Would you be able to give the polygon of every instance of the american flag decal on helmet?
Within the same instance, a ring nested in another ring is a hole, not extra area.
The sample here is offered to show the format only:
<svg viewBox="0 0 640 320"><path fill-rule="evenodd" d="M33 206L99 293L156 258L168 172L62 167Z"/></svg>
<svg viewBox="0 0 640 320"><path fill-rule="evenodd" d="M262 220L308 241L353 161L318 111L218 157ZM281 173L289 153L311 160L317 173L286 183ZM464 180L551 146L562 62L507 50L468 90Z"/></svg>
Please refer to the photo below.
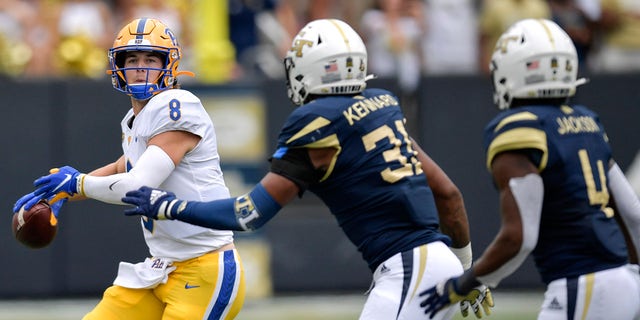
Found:
<svg viewBox="0 0 640 320"><path fill-rule="evenodd" d="M325 72L334 72L338 71L338 67L336 61L332 61L330 62L324 66L325 70Z"/></svg>

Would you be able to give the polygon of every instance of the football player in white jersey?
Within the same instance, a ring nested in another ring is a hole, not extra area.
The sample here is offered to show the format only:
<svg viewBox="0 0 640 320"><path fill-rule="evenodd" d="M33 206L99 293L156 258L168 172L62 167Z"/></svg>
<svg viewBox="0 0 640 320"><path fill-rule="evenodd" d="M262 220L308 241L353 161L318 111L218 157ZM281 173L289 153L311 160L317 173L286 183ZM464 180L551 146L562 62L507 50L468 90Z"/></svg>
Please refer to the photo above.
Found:
<svg viewBox="0 0 640 320"><path fill-rule="evenodd" d="M230 197L223 180L214 127L199 99L190 92L178 88L176 76L193 73L177 70L182 53L177 40L169 28L157 19L140 18L128 23L119 33L109 53L112 83L114 88L131 96L132 107L121 121L123 156L113 162L86 174L68 166L52 169L49 175L41 177L34 182L36 190L18 200L13 211L28 208L40 199L60 200L58 206L70 197L72 200L90 198L109 203L122 204L121 199L127 191L146 185L161 187L172 191L186 199L204 201ZM233 319L238 313L244 301L244 270L234 244L232 231L206 228L178 221L158 221L142 217L140 224L151 256L138 264L121 262L114 284L106 290L101 301L83 319Z"/></svg>

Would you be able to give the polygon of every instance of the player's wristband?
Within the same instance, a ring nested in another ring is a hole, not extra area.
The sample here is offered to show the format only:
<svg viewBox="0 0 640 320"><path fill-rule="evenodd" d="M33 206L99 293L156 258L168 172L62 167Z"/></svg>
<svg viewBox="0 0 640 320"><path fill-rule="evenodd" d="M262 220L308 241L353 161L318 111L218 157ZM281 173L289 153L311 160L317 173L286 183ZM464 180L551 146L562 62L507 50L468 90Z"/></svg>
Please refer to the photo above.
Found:
<svg viewBox="0 0 640 320"><path fill-rule="evenodd" d="M186 201L175 199L170 201L163 201L158 210L157 220L173 220L186 206Z"/></svg>
<svg viewBox="0 0 640 320"><path fill-rule="evenodd" d="M76 176L76 180L75 189L76 187L75 193L76 193L82 196L85 196L84 189L84 179L86 175L87 174L80 174Z"/></svg>
<svg viewBox="0 0 640 320"><path fill-rule="evenodd" d="M222 199L206 202L196 201L168 202L165 207L159 210L159 220L162 213L167 218L175 219L197 225L214 229L223 230L250 231L258 229L273 217L282 207L274 200L259 182L250 193L234 198Z"/></svg>
<svg viewBox="0 0 640 320"><path fill-rule="evenodd" d="M463 270L467 270L471 267L472 263L472 249L470 241L467 245L461 248L456 248L450 247L451 251L457 256L463 266Z"/></svg>

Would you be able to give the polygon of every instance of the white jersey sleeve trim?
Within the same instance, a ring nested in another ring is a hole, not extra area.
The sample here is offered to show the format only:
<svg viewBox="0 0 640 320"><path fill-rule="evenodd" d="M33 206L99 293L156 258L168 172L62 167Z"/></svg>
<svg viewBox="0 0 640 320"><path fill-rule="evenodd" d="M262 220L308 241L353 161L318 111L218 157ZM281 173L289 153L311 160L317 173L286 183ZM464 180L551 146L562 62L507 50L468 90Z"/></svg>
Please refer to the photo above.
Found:
<svg viewBox="0 0 640 320"><path fill-rule="evenodd" d="M480 282L490 287L496 287L500 281L514 272L524 261L529 254L535 247L537 243L544 195L544 187L542 179L538 174L529 174L524 177L512 178L509 182L509 186L518 206L522 222L523 241L518 254L496 270L488 274L477 277Z"/></svg>
<svg viewBox="0 0 640 320"><path fill-rule="evenodd" d="M103 177L86 175L82 181L82 186L79 186L78 190L83 190L84 196L108 203L117 204L122 204L121 199L128 191L135 190L142 186L157 187L171 174L175 167L174 163L166 152L161 148L154 145L150 145L139 158L132 170L126 173L117 174Z"/></svg>
<svg viewBox="0 0 640 320"><path fill-rule="evenodd" d="M618 165L614 164L609 171L609 187L614 198L618 211L628 230L635 246L637 256L640 257L640 201L633 188Z"/></svg>

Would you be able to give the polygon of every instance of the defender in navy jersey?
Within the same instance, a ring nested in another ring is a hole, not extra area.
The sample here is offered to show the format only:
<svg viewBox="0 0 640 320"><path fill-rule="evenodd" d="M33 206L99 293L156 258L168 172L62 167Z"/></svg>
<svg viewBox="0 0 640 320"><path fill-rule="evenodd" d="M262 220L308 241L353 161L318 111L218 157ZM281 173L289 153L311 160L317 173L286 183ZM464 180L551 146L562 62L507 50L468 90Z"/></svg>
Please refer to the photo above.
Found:
<svg viewBox="0 0 640 320"><path fill-rule="evenodd" d="M350 26L340 20L316 20L304 27L295 38L285 61L290 99L299 107L292 112L279 135L277 148L271 159L271 170L249 194L221 201L203 202L177 200L173 194L158 189L144 188L129 192L123 201L136 206L124 212L129 215L142 215L156 219L175 219L216 229L253 230L261 227L278 212L280 208L309 189L327 205L348 238L354 243L373 272L374 284L361 314L360 319L417 319L424 316L416 294L445 279L461 274L470 264L472 258L466 212L460 191L407 133L404 116L397 98L390 92L380 89L366 89L366 50L360 38ZM478 317L493 305L489 290L483 287L460 299L464 315L471 306ZM450 319L456 310L449 307L438 319Z"/></svg>
<svg viewBox="0 0 640 320"><path fill-rule="evenodd" d="M295 110L285 124L278 140L278 147L274 157L275 172L296 179L288 167L292 157L304 157L305 149L330 148L337 150L327 169L313 174L313 181L306 182L300 181L303 190L307 189L319 196L335 216L339 224L353 243L359 248L372 271L383 261L398 252L406 251L425 243L441 241L449 245L450 239L438 231L438 216L432 193L404 126L403 115L397 100L390 92L378 89L366 89L360 95L331 97L317 99Z"/></svg>
<svg viewBox="0 0 640 320"><path fill-rule="evenodd" d="M605 170L612 158L611 150L603 127L596 114L582 106L540 106L521 106L502 113L485 128L485 147L489 169L494 159L503 152L517 152L527 158L540 174L544 187L544 200L539 221L540 227L537 244L532 254L543 281L547 284L556 279L573 277L597 271L618 267L628 262L627 248L623 234L614 218L614 210L608 206L609 202Z"/></svg>
<svg viewBox="0 0 640 320"><path fill-rule="evenodd" d="M578 63L574 46L567 34L551 21L530 19L516 23L498 40L492 61L495 101L503 111L486 126L484 133L486 164L500 193L502 227L497 237L474 266L463 274L423 293L427 312L433 313L446 304L450 294L463 295L468 289L482 283L494 288L505 277L514 272L531 252L543 282L548 286L538 319L640 319L640 279L637 262L640 227L640 203L613 158L607 136L597 114L583 106L565 104L582 80L576 80Z"/></svg>

